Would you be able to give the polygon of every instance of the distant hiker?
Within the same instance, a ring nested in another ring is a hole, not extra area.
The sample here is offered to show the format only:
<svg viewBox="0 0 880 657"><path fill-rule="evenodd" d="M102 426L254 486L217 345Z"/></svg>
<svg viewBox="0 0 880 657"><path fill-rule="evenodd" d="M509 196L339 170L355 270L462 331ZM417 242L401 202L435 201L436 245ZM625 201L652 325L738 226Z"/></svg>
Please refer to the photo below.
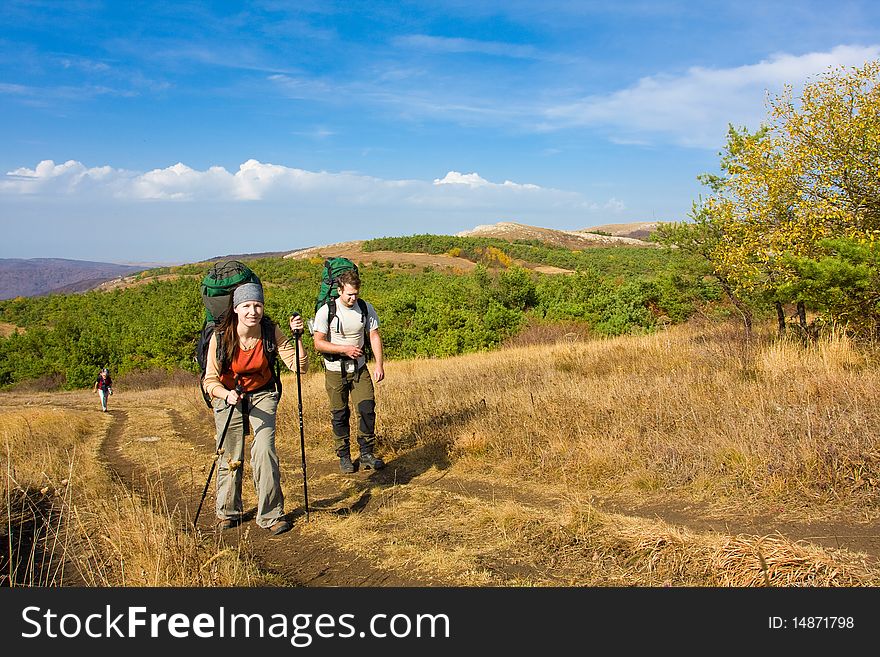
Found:
<svg viewBox="0 0 880 657"><path fill-rule="evenodd" d="M359 464L365 468L380 469L386 464L374 455L376 414L373 382L366 361L367 339L375 359L373 377L377 383L384 379L383 347L379 331L379 319L373 306L359 298L361 283L357 268L340 273L338 278L334 278L338 297L329 300L317 309L313 327L314 348L324 355L325 387L329 398L335 450L340 460L341 473L353 473L356 469L350 455L350 417L349 396L354 407L358 426Z"/></svg>
<svg viewBox="0 0 880 657"><path fill-rule="evenodd" d="M97 392L99 396L102 408L102 412L107 412L108 397L113 394L112 389L112 379L108 368L102 368L93 386L93 392Z"/></svg>
<svg viewBox="0 0 880 657"><path fill-rule="evenodd" d="M225 424L230 419L218 463L216 489L216 511L219 529L230 529L240 522L242 511L242 468L245 438L250 426L253 435L250 462L257 499L257 524L276 535L289 530L292 526L285 518L283 493L281 488L279 462L275 445L276 413L280 397L280 384L271 364L278 355L290 369L295 370L297 347L300 355L299 369L304 372L308 366L308 358L300 340L304 323L300 316L290 318L289 325L300 344L293 343L272 320L264 316L264 295L261 283L247 283L237 287L230 298L231 312L225 312L216 332L211 336L207 352L207 367L203 388L212 400L218 447ZM267 343L272 350L277 349L276 354L267 354ZM237 385L241 386L242 395L236 391ZM220 349L218 358L218 335L220 339Z"/></svg>

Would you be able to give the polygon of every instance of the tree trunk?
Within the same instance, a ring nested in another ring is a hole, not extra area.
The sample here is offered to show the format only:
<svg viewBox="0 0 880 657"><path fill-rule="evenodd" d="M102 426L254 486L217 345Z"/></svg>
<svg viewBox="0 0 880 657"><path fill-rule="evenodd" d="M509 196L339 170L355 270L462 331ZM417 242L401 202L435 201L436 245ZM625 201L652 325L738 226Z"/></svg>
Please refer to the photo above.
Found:
<svg viewBox="0 0 880 657"><path fill-rule="evenodd" d="M799 325L805 342L814 342L816 336L812 334L811 329L807 324L805 305L803 301L797 301L797 312Z"/></svg>
<svg viewBox="0 0 880 657"><path fill-rule="evenodd" d="M800 326L806 336L808 327L807 327L805 306L803 301L797 301L797 313Z"/></svg>
<svg viewBox="0 0 880 657"><path fill-rule="evenodd" d="M751 309L741 300L736 296L727 280L721 277L717 277L722 288L730 300L740 313L742 317L746 339L752 338L752 331L753 319Z"/></svg>
<svg viewBox="0 0 880 657"><path fill-rule="evenodd" d="M774 305L775 305L777 315L778 329L779 336L781 337L785 335L786 326L785 317L783 306L780 301L776 301Z"/></svg>

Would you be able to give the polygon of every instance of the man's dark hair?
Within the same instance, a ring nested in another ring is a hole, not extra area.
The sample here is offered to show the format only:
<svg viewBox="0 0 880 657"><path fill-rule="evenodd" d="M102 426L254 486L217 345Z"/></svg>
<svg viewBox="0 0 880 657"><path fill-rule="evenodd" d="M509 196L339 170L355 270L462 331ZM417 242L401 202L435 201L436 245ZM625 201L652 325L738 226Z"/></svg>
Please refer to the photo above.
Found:
<svg viewBox="0 0 880 657"><path fill-rule="evenodd" d="M358 272L352 270L341 273L337 279L337 286L340 291L342 291L347 283L356 289L360 289L361 281Z"/></svg>

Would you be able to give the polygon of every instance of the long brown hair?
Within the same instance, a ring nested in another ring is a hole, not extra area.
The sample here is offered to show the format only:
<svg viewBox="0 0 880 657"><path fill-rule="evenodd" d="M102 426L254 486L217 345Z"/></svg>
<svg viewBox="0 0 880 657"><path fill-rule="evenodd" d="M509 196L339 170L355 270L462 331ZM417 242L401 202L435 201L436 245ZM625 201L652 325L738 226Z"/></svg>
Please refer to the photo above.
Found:
<svg viewBox="0 0 880 657"><path fill-rule="evenodd" d="M219 363L221 371L225 370L234 359L238 349L239 340L237 334L237 315L234 311L232 305L232 294L229 297L229 304L226 310L223 314L219 326L219 331L220 335L218 337L221 341L221 354L223 354L223 362Z"/></svg>

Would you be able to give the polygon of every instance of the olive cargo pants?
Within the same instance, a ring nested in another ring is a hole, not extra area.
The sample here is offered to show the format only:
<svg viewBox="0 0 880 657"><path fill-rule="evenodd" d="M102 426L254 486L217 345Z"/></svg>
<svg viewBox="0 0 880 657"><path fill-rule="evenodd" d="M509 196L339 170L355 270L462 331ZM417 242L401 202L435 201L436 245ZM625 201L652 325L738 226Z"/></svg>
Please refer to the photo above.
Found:
<svg viewBox="0 0 880 657"><path fill-rule="evenodd" d="M331 414L331 423L336 454L340 456L349 452L350 432L350 413L349 398L355 411L357 422L357 439L361 453L372 453L375 440L375 408L374 389L369 369L365 365L356 372L343 374L335 371L325 370L325 387L329 398Z"/></svg>

